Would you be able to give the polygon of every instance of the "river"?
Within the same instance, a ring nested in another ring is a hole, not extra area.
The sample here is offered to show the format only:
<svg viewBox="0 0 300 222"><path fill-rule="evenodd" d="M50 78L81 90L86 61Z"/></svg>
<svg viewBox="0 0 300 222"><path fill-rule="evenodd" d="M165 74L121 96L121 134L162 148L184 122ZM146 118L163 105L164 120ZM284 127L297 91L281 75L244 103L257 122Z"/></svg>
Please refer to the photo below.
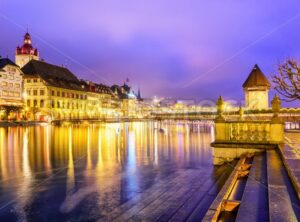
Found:
<svg viewBox="0 0 300 222"><path fill-rule="evenodd" d="M131 123L120 123L56 126L8 127L0 129L0 221L96 221L105 218L130 201L137 204L147 198L145 192L162 190L162 184L166 184L164 188L172 189L166 185L171 181L175 175L193 181L206 177L213 184L218 179L216 173L217 168L212 165L212 151L210 144L213 139L213 125L201 123L160 122L133 122ZM188 189L191 184L183 180L182 186ZM221 185L216 186L216 193ZM186 172L193 172L190 176Z"/></svg>

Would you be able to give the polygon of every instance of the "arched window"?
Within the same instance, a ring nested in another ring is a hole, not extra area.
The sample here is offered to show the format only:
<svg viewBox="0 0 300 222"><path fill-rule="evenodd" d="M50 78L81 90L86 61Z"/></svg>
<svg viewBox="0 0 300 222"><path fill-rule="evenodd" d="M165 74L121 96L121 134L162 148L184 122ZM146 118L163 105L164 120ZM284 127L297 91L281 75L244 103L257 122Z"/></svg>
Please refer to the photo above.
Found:
<svg viewBox="0 0 300 222"><path fill-rule="evenodd" d="M36 107L37 107L37 100L32 101L34 102L33 106Z"/></svg>
<svg viewBox="0 0 300 222"><path fill-rule="evenodd" d="M43 108L44 106L44 100L40 100L40 107Z"/></svg>

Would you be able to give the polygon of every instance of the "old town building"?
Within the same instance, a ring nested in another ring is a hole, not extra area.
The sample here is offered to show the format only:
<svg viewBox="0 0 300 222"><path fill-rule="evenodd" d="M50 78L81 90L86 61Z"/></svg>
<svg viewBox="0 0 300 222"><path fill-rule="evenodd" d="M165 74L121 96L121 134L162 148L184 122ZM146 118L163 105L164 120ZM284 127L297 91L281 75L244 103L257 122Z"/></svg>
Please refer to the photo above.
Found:
<svg viewBox="0 0 300 222"><path fill-rule="evenodd" d="M13 62L7 58L0 58L0 110L1 108L0 117L2 119L7 117L12 118L20 118L19 109L23 106L22 95L22 90L23 86L22 81L22 73L19 67ZM11 116L5 116L9 114Z"/></svg>
<svg viewBox="0 0 300 222"><path fill-rule="evenodd" d="M67 68L47 63L43 61L32 60L22 68L24 75L24 88L27 111L27 117L30 119L40 120L61 119L94 119L103 118L114 114L110 102L113 95L109 87L85 81L81 81L69 70Z"/></svg>

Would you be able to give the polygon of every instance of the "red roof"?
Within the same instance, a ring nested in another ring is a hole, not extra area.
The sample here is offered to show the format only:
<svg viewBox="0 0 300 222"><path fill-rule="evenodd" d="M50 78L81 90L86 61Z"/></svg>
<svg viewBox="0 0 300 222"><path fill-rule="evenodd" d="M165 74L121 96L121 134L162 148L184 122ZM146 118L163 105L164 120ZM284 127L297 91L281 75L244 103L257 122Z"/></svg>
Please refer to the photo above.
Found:
<svg viewBox="0 0 300 222"><path fill-rule="evenodd" d="M33 55L38 56L38 50L33 48L31 41L31 37L29 33L27 32L24 37L24 42L22 46L23 47L19 47L19 45L16 50L16 54L19 55Z"/></svg>

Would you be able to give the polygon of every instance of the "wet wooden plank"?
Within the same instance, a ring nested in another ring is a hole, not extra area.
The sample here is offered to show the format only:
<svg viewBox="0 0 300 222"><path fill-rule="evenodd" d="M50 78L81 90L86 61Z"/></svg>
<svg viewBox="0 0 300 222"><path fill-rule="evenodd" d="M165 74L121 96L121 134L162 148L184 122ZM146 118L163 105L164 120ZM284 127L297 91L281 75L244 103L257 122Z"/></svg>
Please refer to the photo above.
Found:
<svg viewBox="0 0 300 222"><path fill-rule="evenodd" d="M297 219L293 209L287 188L284 181L283 171L284 171L283 165L278 154L277 154L275 150L267 150L267 165L268 185L269 207L269 213L270 221L297 221Z"/></svg>
<svg viewBox="0 0 300 222"><path fill-rule="evenodd" d="M159 198L150 204L141 211L136 214L131 218L134 220L139 220L154 221L160 218L163 214L168 214L170 210L171 211L172 211L172 207L175 207L179 205L183 202L186 197L183 196L188 195L188 191L195 189L195 187L199 186L203 183L205 178L201 178L201 174L195 175L197 173L195 172L194 171L192 177L185 181L181 181L182 186L172 188L172 189L164 194Z"/></svg>
<svg viewBox="0 0 300 222"><path fill-rule="evenodd" d="M154 202L158 199L162 197L168 196L170 192L175 192L182 187L192 173L191 171L184 171L182 176L179 177L174 180L173 181L162 188L152 190L155 192L146 192L141 195L133 200L129 202L117 209L112 212L112 214L105 218L104 221L107 221L107 219L118 221L121 221L128 220L146 207Z"/></svg>
<svg viewBox="0 0 300 222"><path fill-rule="evenodd" d="M226 186L227 181L231 179L228 178L232 176L232 168L236 165L232 163L233 164L228 164L226 165L226 169L220 176L216 183L217 186L220 186L221 191L219 190L221 192L216 192L215 187L211 187L208 191L208 192L196 207L191 213L186 220L191 222L194 221L198 221L202 220L204 216L209 214L210 210L211 210L215 212L217 211L214 209L209 209L211 208L213 204L212 204L222 191L224 186ZM177 221L180 221L180 218L177 218Z"/></svg>
<svg viewBox="0 0 300 222"><path fill-rule="evenodd" d="M238 212L236 219L237 222L244 222L265 221L269 221L268 212L268 190L266 180L267 180L266 175L266 162L264 154L257 154L254 158L252 164L247 181L240 206Z"/></svg>

